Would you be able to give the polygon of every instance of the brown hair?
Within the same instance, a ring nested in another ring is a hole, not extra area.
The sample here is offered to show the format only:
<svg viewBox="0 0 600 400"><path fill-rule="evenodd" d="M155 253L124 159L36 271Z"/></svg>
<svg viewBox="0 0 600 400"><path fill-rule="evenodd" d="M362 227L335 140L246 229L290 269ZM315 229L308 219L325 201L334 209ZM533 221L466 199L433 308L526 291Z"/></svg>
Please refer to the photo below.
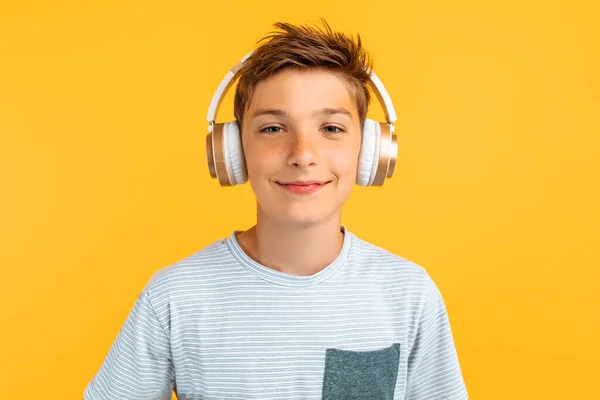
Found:
<svg viewBox="0 0 600 400"><path fill-rule="evenodd" d="M334 73L347 82L351 93L355 97L361 128L365 120L370 100L370 94L367 85L371 75L372 65L372 60L362 45L360 35L354 40L352 36L338 32L333 32L327 22L321 18L324 28L304 26L295 26L288 23L278 22L273 25L280 30L266 35L257 42L259 45L241 67L234 100L234 115L241 129L243 121L243 115L250 103L254 89L259 82L273 75L284 68L296 68L301 69L322 68Z"/></svg>

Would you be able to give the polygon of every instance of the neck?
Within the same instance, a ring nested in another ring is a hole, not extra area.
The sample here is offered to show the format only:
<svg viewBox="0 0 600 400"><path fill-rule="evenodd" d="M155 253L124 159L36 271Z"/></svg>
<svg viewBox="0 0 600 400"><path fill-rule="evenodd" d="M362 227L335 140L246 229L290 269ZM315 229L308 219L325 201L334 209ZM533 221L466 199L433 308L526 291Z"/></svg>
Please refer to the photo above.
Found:
<svg viewBox="0 0 600 400"><path fill-rule="evenodd" d="M310 276L320 271L329 265L337 258L341 251L344 235L341 231L341 213L337 213L330 218L317 224L303 225L293 225L269 218L257 207L257 223L249 229L237 235L237 241L248 256L266 267L292 275L301 276Z"/></svg>

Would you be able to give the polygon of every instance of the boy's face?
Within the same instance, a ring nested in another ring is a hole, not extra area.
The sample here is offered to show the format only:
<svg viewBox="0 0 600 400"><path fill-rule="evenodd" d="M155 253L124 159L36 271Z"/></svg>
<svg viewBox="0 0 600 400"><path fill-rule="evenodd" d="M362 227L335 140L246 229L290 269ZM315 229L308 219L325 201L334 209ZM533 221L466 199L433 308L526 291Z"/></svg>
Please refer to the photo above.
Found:
<svg viewBox="0 0 600 400"><path fill-rule="evenodd" d="M318 223L328 218L338 216L344 203L354 187L361 141L361 128L355 102L345 82L336 75L321 69L299 70L286 69L262 81L256 86L249 107L244 114L242 140L249 180L257 199L260 212L268 218L279 222L304 225ZM322 185L286 185L293 182L306 183L310 181L322 183Z"/></svg>

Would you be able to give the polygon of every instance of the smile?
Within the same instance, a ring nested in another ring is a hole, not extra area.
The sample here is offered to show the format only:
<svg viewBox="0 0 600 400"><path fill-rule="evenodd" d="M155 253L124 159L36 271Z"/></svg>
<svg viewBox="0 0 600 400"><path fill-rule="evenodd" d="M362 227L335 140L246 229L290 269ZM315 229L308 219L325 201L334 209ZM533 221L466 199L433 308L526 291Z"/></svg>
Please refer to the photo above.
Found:
<svg viewBox="0 0 600 400"><path fill-rule="evenodd" d="M317 183L305 184L283 184L278 182L279 185L285 189L293 193L300 194L312 194L317 192L325 186L331 182L326 182L321 184Z"/></svg>

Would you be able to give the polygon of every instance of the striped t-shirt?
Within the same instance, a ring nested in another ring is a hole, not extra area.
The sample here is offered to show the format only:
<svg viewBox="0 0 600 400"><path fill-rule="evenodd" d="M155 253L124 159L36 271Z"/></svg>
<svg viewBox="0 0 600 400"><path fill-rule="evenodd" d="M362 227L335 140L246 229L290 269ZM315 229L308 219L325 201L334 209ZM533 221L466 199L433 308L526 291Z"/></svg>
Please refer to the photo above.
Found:
<svg viewBox="0 0 600 400"><path fill-rule="evenodd" d="M100 368L84 391L84 400L168 400L175 390L179 400L216 399L357 399L463 400L468 398L445 305L438 288L424 268L361 239L343 226L344 238L340 255L325 268L312 276L295 276L267 268L251 258L242 250L236 238L237 231L189 256L156 272L145 286L120 330Z"/></svg>

